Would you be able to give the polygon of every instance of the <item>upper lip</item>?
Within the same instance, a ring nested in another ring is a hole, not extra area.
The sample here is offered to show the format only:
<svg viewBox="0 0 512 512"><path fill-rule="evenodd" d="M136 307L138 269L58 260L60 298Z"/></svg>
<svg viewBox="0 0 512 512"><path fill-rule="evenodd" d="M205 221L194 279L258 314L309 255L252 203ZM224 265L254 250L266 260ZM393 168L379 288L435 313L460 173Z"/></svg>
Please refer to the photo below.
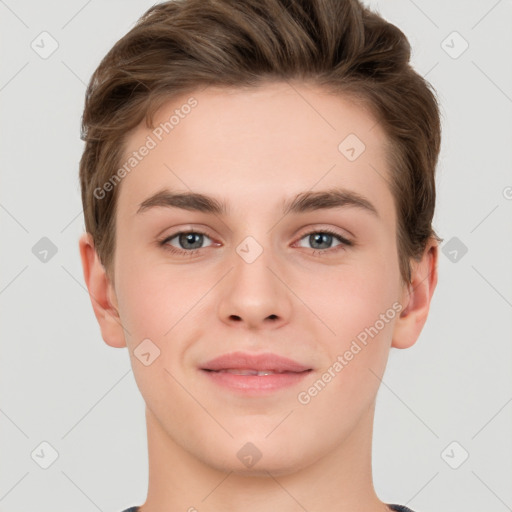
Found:
<svg viewBox="0 0 512 512"><path fill-rule="evenodd" d="M277 372L301 372L311 370L311 368L303 365L291 359L271 353L253 354L238 352L227 353L211 360L202 365L201 369L215 371L227 369L240 369L261 371L266 370Z"/></svg>

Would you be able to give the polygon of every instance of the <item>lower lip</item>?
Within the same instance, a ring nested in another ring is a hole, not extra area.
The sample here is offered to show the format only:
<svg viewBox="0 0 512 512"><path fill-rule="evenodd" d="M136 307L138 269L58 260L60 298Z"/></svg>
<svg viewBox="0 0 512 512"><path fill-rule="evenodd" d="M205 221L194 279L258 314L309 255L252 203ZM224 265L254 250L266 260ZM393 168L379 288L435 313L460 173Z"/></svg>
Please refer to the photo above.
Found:
<svg viewBox="0 0 512 512"><path fill-rule="evenodd" d="M254 395L269 393L293 386L302 381L305 377L311 373L311 370L302 372L279 373L267 375L239 375L231 373L200 370L216 384L233 391L245 394L256 394Z"/></svg>

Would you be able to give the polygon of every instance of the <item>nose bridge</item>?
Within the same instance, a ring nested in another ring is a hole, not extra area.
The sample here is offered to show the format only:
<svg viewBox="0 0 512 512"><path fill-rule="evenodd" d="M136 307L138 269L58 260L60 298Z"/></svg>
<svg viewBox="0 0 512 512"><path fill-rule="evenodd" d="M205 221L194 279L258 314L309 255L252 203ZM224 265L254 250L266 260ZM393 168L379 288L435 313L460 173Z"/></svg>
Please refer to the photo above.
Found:
<svg viewBox="0 0 512 512"><path fill-rule="evenodd" d="M232 287L241 287L237 291L245 297L254 296L255 299L258 294L265 294L275 287L275 277L268 267L275 266L275 255L273 256L271 247L270 236L259 234L257 239L254 235L248 235L236 246L235 251L236 255L233 255L233 262L234 266Z"/></svg>
<svg viewBox="0 0 512 512"><path fill-rule="evenodd" d="M261 274L261 278L268 279L273 276L267 266L273 267L277 265L276 254L273 254L275 244L272 239L275 234L275 230L269 230L271 219L271 215L255 215L251 216L247 214L250 205L247 202L245 211L241 210L240 213L243 218L243 224L241 228L238 232L232 234L240 240L234 247L234 252L232 261L235 266L234 273L250 280Z"/></svg>

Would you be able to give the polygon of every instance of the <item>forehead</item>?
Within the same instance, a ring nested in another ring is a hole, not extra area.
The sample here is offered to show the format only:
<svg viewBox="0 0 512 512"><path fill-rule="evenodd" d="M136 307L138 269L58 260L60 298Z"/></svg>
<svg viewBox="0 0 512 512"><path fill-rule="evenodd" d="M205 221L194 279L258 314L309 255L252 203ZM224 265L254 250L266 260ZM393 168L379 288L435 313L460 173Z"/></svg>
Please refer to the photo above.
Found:
<svg viewBox="0 0 512 512"><path fill-rule="evenodd" d="M122 183L123 192L118 199L120 207L134 213L144 198L164 187L228 197L241 205L257 204L274 196L282 198L307 190L323 189L335 186L345 186L357 192L366 191L381 203L391 200L386 159L386 136L378 123L368 110L348 97L331 94L320 88L303 83L277 82L250 88L228 88L210 87L174 98L162 106L154 117L154 128L148 128L142 124L127 137L123 165L131 159L133 164ZM133 155L145 146L150 147L143 157Z"/></svg>

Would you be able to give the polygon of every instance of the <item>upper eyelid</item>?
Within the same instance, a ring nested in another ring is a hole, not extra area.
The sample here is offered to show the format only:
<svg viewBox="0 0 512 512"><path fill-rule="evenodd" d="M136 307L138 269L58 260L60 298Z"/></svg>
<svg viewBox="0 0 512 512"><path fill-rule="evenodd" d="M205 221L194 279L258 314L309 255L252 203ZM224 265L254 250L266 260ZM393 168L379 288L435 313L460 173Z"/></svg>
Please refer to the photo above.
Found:
<svg viewBox="0 0 512 512"><path fill-rule="evenodd" d="M189 233L199 234L207 237L213 240L215 238L214 237L207 233L205 230L201 229L181 229L176 232L167 236L163 237L161 240L162 243L166 241L170 240L182 234L191 234Z"/></svg>

